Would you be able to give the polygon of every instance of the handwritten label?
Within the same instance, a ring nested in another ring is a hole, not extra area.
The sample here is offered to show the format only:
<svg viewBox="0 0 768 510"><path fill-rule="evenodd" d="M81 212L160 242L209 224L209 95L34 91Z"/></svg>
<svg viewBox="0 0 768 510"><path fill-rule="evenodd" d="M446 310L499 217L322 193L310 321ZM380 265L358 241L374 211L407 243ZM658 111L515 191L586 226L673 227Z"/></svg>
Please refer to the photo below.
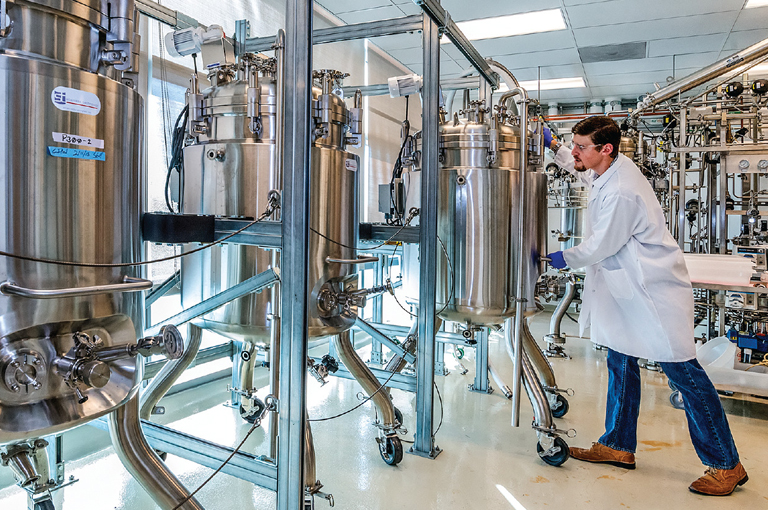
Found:
<svg viewBox="0 0 768 510"><path fill-rule="evenodd" d="M95 116L101 111L101 103L98 96L90 92L59 86L54 89L51 94L51 100L56 107L61 110L90 115Z"/></svg>
<svg viewBox="0 0 768 510"><path fill-rule="evenodd" d="M350 171L356 172L358 169L358 164L357 160L353 159L348 159L346 160L345 161L345 168Z"/></svg>
<svg viewBox="0 0 768 510"><path fill-rule="evenodd" d="M52 135L55 142L86 146L103 149L104 147L104 140L63 133L53 132Z"/></svg>
<svg viewBox="0 0 768 510"><path fill-rule="evenodd" d="M54 147L48 146L48 154L55 157L67 158L102 161L105 161L105 152L61 147Z"/></svg>

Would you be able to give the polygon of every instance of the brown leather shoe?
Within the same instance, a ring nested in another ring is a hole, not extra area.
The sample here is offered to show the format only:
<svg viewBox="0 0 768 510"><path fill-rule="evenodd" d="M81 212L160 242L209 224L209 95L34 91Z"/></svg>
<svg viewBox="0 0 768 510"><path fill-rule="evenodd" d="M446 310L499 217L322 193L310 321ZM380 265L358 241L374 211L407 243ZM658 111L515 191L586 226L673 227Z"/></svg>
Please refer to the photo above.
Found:
<svg viewBox="0 0 768 510"><path fill-rule="evenodd" d="M606 446L600 443L594 442L590 449L586 449L573 447L569 447L570 456L578 460L596 463L604 463L627 469L636 469L635 456L633 453L617 450Z"/></svg>
<svg viewBox="0 0 768 510"><path fill-rule="evenodd" d="M744 484L748 481L748 475L740 462L735 468L727 470L716 469L712 467L708 467L704 475L696 480L689 486L689 490L693 492L706 495L721 496L729 495L735 490L736 486L740 486Z"/></svg>

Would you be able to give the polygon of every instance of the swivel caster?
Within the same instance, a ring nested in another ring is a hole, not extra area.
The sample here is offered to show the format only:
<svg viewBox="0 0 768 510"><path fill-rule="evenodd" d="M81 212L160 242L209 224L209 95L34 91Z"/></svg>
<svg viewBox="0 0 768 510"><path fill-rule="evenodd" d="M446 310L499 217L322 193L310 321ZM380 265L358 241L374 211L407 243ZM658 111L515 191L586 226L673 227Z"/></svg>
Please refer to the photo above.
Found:
<svg viewBox="0 0 768 510"><path fill-rule="evenodd" d="M556 403L551 409L552 416L556 418L562 418L569 410L569 404L566 398L559 394L556 397Z"/></svg>
<svg viewBox="0 0 768 510"><path fill-rule="evenodd" d="M379 447L382 458L386 464L394 466L401 462L403 457L403 448L399 437L395 436L388 436L379 442Z"/></svg>
<svg viewBox="0 0 768 510"><path fill-rule="evenodd" d="M252 398L250 407L246 408L242 405L240 405L239 410L240 416L246 421L252 424L261 416L264 409L265 405L260 399L256 398Z"/></svg>
<svg viewBox="0 0 768 510"><path fill-rule="evenodd" d="M678 390L674 390L670 395L669 399L672 406L677 409L684 409L684 402L681 394Z"/></svg>
<svg viewBox="0 0 768 510"><path fill-rule="evenodd" d="M403 416L401 411L396 407L394 407L394 412L396 421L397 421L399 426L403 426Z"/></svg>
<svg viewBox="0 0 768 510"><path fill-rule="evenodd" d="M542 460L549 465L557 467L563 464L569 457L569 448L566 442L560 437L555 437L553 444L549 449L545 450L540 443L537 443L537 452Z"/></svg>

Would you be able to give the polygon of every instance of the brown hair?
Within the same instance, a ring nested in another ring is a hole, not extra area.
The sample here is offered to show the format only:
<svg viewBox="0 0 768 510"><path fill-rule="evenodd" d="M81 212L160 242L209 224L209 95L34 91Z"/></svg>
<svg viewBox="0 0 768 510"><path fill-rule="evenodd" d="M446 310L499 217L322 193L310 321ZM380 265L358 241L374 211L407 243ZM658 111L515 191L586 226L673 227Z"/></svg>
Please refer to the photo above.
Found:
<svg viewBox="0 0 768 510"><path fill-rule="evenodd" d="M615 158L617 156L621 139L621 132L615 121L608 117L600 115L586 118L576 124L572 129L573 134L584 136L588 136L594 144L602 146L607 144L611 144L613 148L611 156Z"/></svg>

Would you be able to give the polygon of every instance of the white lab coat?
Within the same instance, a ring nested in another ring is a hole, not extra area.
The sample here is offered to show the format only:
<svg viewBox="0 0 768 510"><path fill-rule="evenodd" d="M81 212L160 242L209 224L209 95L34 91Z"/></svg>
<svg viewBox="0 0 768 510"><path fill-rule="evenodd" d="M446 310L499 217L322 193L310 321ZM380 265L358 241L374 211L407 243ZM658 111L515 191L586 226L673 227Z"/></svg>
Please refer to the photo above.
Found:
<svg viewBox="0 0 768 510"><path fill-rule="evenodd" d="M635 164L621 153L611 167L601 176L591 170L580 172L574 171L574 160L569 150L563 147L556 154L555 163L580 178L589 189L586 230L581 244L564 251L564 259L570 268L585 268L586 275L580 319L581 335L591 325L591 341L624 354L662 362L678 362L690 360L696 356L693 328L694 305L691 283L682 253L666 226L664 214L649 183Z"/></svg>

